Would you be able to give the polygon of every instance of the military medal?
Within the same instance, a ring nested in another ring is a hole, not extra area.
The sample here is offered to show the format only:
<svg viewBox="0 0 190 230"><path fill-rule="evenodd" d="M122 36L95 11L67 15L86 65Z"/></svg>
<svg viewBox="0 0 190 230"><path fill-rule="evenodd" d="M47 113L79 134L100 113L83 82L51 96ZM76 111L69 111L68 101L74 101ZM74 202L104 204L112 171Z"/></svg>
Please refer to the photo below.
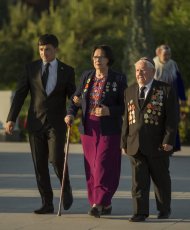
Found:
<svg viewBox="0 0 190 230"><path fill-rule="evenodd" d="M128 102L128 119L129 125L131 125L135 123L136 123L135 114L135 106L132 99L131 101L130 99L130 102Z"/></svg>
<svg viewBox="0 0 190 230"><path fill-rule="evenodd" d="M115 82L113 82L112 87L113 87L113 91L117 91L116 86L117 88L117 83Z"/></svg>
<svg viewBox="0 0 190 230"><path fill-rule="evenodd" d="M89 83L91 79L89 78L87 81L87 83Z"/></svg>
<svg viewBox="0 0 190 230"><path fill-rule="evenodd" d="M149 117L147 113L145 115L144 113L144 118L147 119Z"/></svg>
<svg viewBox="0 0 190 230"><path fill-rule="evenodd" d="M147 109L144 115L144 121L147 125L149 123L153 125L153 124L158 125L159 123L159 118L157 117L161 116L162 112L161 114L163 103L163 91L162 89L156 90L154 87L153 90L153 95L151 96L151 100L147 105L146 107Z"/></svg>

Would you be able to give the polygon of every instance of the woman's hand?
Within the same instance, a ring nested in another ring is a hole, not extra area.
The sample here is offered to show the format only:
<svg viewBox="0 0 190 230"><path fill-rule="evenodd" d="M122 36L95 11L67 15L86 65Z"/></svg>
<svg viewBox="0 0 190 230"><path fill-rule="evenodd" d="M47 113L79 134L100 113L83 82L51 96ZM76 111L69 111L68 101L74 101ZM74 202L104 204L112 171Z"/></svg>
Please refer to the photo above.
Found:
<svg viewBox="0 0 190 230"><path fill-rule="evenodd" d="M79 107L81 106L81 98L77 96L74 96L73 99L74 104Z"/></svg>
<svg viewBox="0 0 190 230"><path fill-rule="evenodd" d="M99 107L95 108L94 113L96 114L94 115L100 117L103 116L109 116L110 114L109 108L107 106L103 105L102 105Z"/></svg>
<svg viewBox="0 0 190 230"><path fill-rule="evenodd" d="M74 120L74 116L72 115L67 115L64 119L64 120L67 125L67 126L71 126Z"/></svg>

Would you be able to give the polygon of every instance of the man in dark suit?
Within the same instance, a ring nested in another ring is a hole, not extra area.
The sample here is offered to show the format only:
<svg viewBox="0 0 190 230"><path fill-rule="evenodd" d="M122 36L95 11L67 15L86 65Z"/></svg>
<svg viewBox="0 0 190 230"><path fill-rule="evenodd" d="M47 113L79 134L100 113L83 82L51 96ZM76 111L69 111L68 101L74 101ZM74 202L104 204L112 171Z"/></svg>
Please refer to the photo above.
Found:
<svg viewBox="0 0 190 230"><path fill-rule="evenodd" d="M9 112L5 129L8 134L11 134L14 128L14 125L26 97L29 91L31 99L28 114L28 118L27 122L29 133L29 138L32 155L36 177L38 187L42 200L42 207L34 211L37 214L54 213L53 198L53 193L51 185L48 164L48 162L51 162L61 183L63 174L64 152L64 147L66 135L66 125L64 121L64 118L66 114L66 99L71 97L71 96L75 91L75 74L73 68L56 59L56 56L58 48L58 41L57 37L51 34L45 34L40 37L38 42L39 52L41 59L28 64L25 69L25 72L19 83ZM73 201L72 192L69 179L68 171L67 171L65 183L64 196L64 200L63 205L65 210L69 209Z"/></svg>
<svg viewBox="0 0 190 230"><path fill-rule="evenodd" d="M167 84L153 79L155 71L154 63L152 60L145 57L140 59L135 65L137 83L136 83L128 88L125 93L125 110L124 121L122 129L122 137L121 146L126 154L128 154L130 159L132 170L132 193L134 209L134 215L129 220L133 222L145 221L149 214L149 195L151 178L153 182L157 207L159 212L158 217L160 219L165 219L169 217L171 210L170 204L171 202L171 180L169 170L169 157L173 150L177 128L178 119L177 112L177 101L175 91L172 87Z"/></svg>

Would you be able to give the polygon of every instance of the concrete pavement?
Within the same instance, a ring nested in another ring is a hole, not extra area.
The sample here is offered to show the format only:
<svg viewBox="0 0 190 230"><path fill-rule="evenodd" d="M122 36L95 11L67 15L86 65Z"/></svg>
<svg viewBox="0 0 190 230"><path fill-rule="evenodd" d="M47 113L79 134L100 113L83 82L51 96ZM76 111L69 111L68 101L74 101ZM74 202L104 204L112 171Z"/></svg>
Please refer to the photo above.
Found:
<svg viewBox="0 0 190 230"><path fill-rule="evenodd" d="M97 230L139 230L171 230L190 230L190 147L183 147L181 152L175 153L171 160L171 166L170 168L172 180L172 214L169 220L160 220L156 219L157 213L155 205L154 195L151 188L150 199L150 215L146 222L142 223L130 223L128 220L132 213L132 205L130 188L131 186L131 169L127 156L122 156L122 168L120 184L118 190L115 195L113 201L113 210L112 215L98 219L88 216L89 205L87 199L84 171L82 151L81 145L70 145L69 158L69 165L72 188L73 186L74 201L73 205L69 211L63 212L61 218L56 215L58 207L60 188L58 181L51 167L50 169L52 180L52 185L54 192L54 197L55 213L50 215L36 215L32 213L34 209L40 207L41 203L38 192L28 143L14 143L0 142L0 230L60 230L88 230L92 229Z"/></svg>

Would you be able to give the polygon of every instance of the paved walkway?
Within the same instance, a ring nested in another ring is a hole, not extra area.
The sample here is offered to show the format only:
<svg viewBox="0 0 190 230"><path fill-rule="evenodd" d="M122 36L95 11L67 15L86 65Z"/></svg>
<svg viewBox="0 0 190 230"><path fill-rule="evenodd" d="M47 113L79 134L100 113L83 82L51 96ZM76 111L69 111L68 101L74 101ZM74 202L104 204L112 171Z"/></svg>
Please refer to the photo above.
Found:
<svg viewBox="0 0 190 230"><path fill-rule="evenodd" d="M168 230L190 230L190 147L183 147L181 152L175 153L171 160L171 168L170 168L172 180L172 214L170 219L166 220L160 220L156 219L157 214L154 197L152 189L150 195L150 215L146 222L142 223L130 223L128 220L132 212L132 205L130 189L131 185L131 171L128 159L125 155L122 159L122 170L120 184L118 190L115 195L113 201L113 211L111 216L103 217L99 219L94 218L87 215L89 207L87 200L82 151L81 145L70 145L69 165L74 197L74 201L73 205L69 211L63 212L61 218L56 215L58 207L60 188L58 181L50 166L50 170L52 179L52 186L54 190L54 197L55 213L51 215L36 215L32 213L34 209L38 208L41 203L37 189L36 184L30 151L28 143L10 143L0 142L0 230L77 230L88 230L92 229L97 230Z"/></svg>

